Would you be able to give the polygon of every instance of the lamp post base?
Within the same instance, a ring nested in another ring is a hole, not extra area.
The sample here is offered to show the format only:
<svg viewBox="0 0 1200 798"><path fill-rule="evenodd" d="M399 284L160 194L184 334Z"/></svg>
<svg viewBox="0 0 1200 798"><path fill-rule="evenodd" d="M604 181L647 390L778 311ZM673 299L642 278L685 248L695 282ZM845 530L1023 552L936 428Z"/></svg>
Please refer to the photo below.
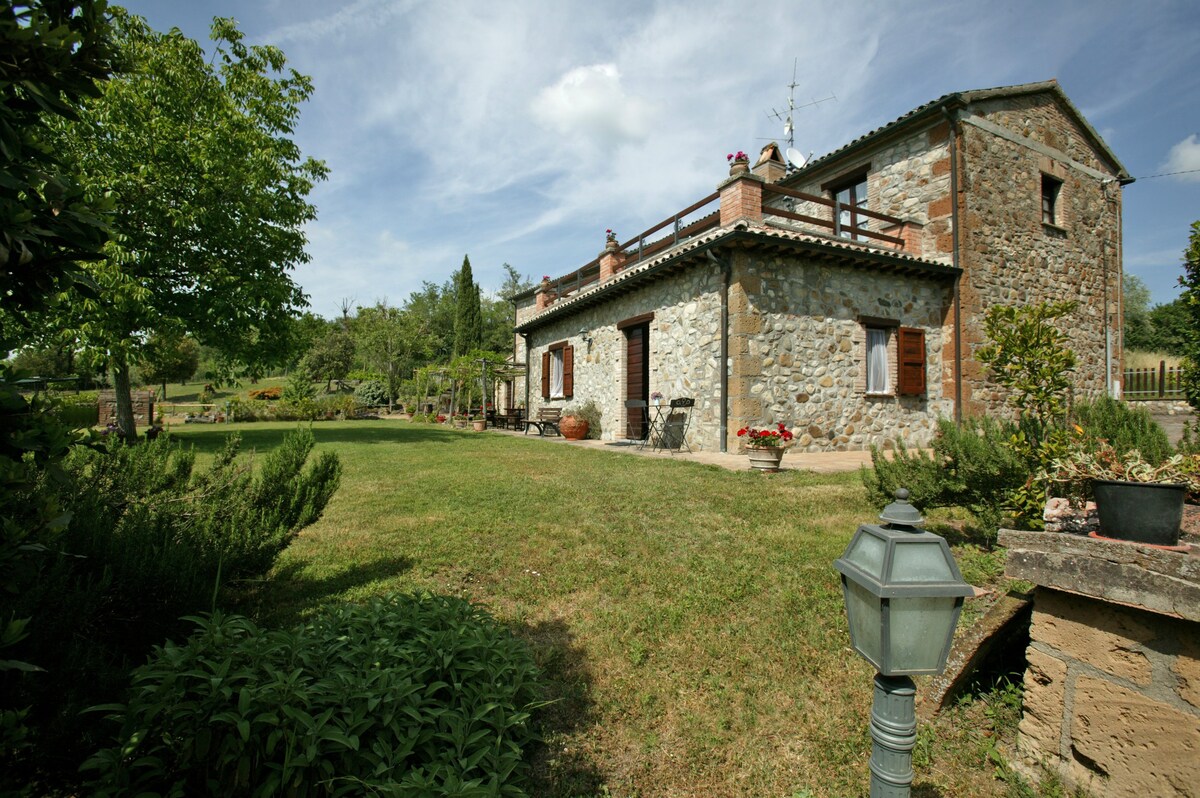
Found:
<svg viewBox="0 0 1200 798"><path fill-rule="evenodd" d="M872 741L870 798L908 798L913 777L912 754L916 739L915 698L915 684L909 676L888 676L877 674L874 681L875 685L870 728Z"/></svg>

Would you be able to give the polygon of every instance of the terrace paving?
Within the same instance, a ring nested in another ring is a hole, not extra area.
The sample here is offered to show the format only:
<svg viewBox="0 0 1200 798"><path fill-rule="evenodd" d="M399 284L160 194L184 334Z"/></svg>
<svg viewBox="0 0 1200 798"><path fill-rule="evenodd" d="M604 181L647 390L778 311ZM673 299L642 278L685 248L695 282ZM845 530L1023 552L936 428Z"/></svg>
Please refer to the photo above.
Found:
<svg viewBox="0 0 1200 798"><path fill-rule="evenodd" d="M591 440L571 441L559 436L547 436L538 439L553 444L575 446L619 452L638 456L665 459L676 459L716 466L735 471L749 470L749 463L745 454L701 451L687 452L672 452L647 448L641 449L633 443ZM807 453L790 450L783 458L781 471L794 470L807 470L819 473L834 473L858 470L863 465L871 465L870 451L856 451ZM488 429L492 433L521 436L522 432L500 429ZM538 438L534 432L530 432L527 438Z"/></svg>

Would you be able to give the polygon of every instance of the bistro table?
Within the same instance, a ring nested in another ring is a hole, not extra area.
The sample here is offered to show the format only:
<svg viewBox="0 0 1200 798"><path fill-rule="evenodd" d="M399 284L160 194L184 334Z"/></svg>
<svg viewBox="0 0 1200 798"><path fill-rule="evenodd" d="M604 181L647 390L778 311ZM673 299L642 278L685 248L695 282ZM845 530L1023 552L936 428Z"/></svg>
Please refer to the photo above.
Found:
<svg viewBox="0 0 1200 798"><path fill-rule="evenodd" d="M645 437L638 449L643 449L649 444L652 450L666 447L664 432L670 409L670 404L664 401L657 404L651 404L648 408L648 426Z"/></svg>

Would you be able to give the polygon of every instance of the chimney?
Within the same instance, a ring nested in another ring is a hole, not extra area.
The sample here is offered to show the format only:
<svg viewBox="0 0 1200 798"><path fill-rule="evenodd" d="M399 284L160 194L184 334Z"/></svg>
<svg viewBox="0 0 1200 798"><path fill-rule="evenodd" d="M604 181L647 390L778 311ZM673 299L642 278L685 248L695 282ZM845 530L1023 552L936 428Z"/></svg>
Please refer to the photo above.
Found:
<svg viewBox="0 0 1200 798"><path fill-rule="evenodd" d="M762 148L759 158L752 171L768 183L773 183L783 178L787 172L787 166L776 142L772 142Z"/></svg>

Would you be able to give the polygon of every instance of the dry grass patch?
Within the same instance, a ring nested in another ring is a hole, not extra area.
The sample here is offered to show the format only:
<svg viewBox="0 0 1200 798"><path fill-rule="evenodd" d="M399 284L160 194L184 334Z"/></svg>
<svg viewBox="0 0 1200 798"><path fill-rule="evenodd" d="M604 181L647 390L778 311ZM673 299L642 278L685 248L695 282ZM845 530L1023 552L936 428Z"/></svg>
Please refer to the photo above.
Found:
<svg viewBox="0 0 1200 798"><path fill-rule="evenodd" d="M772 476L558 445L508 436L466 433L397 421L316 423L318 444L338 452L344 467L343 482L324 515L285 551L274 574L253 596L255 614L267 623L285 624L328 604L395 590L425 590L462 596L485 605L532 644L554 702L540 714L546 742L535 763L541 796L845 796L866 795L871 670L850 651L840 587L833 565L858 524L875 518L856 473L827 476L794 471ZM978 752L941 735L927 741L926 763L917 775L916 796L1005 796ZM247 425L248 445L266 446L290 424ZM212 451L224 430L188 428L180 436Z"/></svg>

